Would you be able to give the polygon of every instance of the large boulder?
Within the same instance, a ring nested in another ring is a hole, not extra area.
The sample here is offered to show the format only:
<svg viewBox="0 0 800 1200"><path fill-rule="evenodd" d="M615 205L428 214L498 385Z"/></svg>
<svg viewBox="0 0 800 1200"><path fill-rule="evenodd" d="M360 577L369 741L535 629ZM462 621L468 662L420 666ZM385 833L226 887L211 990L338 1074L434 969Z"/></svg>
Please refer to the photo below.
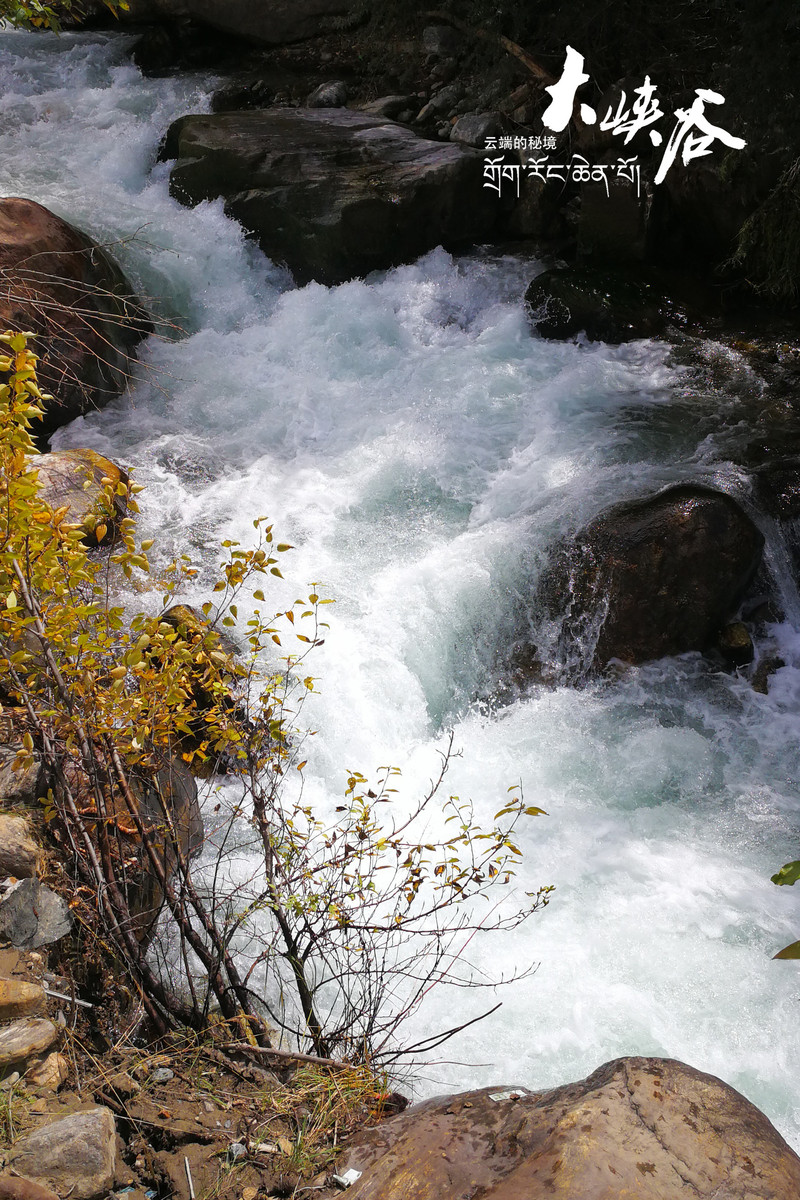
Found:
<svg viewBox="0 0 800 1200"><path fill-rule="evenodd" d="M693 485L678 485L647 499L617 506L601 514L582 531L561 558L546 585L546 603L554 613L566 614L566 624L573 636L590 643L583 647L599 668L613 658L636 664L660 657L705 649L736 609L761 560L764 537L735 500L724 493Z"/></svg>
<svg viewBox="0 0 800 1200"><path fill-rule="evenodd" d="M39 333L36 349L40 353L39 380L42 390L53 394L43 421L34 428L37 438L45 439L57 428L89 410L100 408L123 390L130 375L132 358L138 343L153 329L147 316L132 292L132 287L110 256L85 234L40 205L24 198L0 198L0 327Z"/></svg>
<svg viewBox="0 0 800 1200"><path fill-rule="evenodd" d="M172 195L189 205L224 196L226 213L255 235L267 256L287 265L301 285L312 280L332 284L412 260L439 244L455 246L489 238L498 214L497 199L482 187L482 155L458 145L429 141L388 120L347 109L274 109L184 116L172 125L165 140L164 157L177 159L169 178Z"/></svg>
<svg viewBox="0 0 800 1200"><path fill-rule="evenodd" d="M671 1059L629 1058L609 1062L582 1081L541 1092L509 1087L488 1088L424 1102L358 1136L336 1168L340 1178L349 1170L362 1173L348 1190L350 1200L530 1200L671 1200L684 1196L702 1200L795 1200L800 1193L800 1160L756 1106L719 1079Z"/></svg>

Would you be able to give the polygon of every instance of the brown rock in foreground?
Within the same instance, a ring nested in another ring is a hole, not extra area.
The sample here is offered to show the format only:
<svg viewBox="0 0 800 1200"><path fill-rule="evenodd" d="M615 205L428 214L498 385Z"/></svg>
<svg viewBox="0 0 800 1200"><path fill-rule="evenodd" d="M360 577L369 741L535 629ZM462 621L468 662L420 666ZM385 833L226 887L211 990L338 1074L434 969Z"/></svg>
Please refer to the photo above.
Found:
<svg viewBox="0 0 800 1200"><path fill-rule="evenodd" d="M3 1174L0 1178L0 1200L60 1200L54 1192L32 1180L19 1176L11 1176Z"/></svg>
<svg viewBox="0 0 800 1200"><path fill-rule="evenodd" d="M47 403L45 419L33 425L34 436L42 439L77 416L103 406L125 388L136 344L153 329L122 271L92 239L39 204L24 198L0 198L0 328L37 332L36 352L41 356L38 370L40 387L55 398Z"/></svg>
<svg viewBox="0 0 800 1200"><path fill-rule="evenodd" d="M15 1144L10 1156L13 1169L42 1185L71 1200L89 1200L106 1195L114 1181L116 1166L116 1135L113 1117L108 1108L95 1107L60 1119L43 1126Z"/></svg>
<svg viewBox="0 0 800 1200"><path fill-rule="evenodd" d="M607 1063L583 1081L542 1092L497 1087L427 1101L361 1135L336 1168L339 1175L351 1168L363 1173L348 1191L348 1200L680 1200L796 1200L800 1193L800 1160L759 1110L723 1081L673 1060L628 1057Z"/></svg>

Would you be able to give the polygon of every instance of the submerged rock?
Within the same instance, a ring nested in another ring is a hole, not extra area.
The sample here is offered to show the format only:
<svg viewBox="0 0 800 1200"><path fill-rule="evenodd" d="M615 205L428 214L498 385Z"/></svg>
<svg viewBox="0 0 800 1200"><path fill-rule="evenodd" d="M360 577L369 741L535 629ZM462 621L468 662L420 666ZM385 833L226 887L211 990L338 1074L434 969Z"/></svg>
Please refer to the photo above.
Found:
<svg viewBox="0 0 800 1200"><path fill-rule="evenodd" d="M0 323L3 327L41 334L34 347L41 356L38 370L40 387L55 398L47 402L44 420L33 425L34 436L45 439L56 429L88 411L101 408L125 388L137 344L153 329L150 320L132 291L131 285L109 255L85 234L33 201L19 198L0 199Z"/></svg>
<svg viewBox="0 0 800 1200"><path fill-rule="evenodd" d="M614 507L599 516L580 532L546 584L546 602L553 612L567 613L566 624L574 637L585 637L589 642L584 651L598 668L615 658L635 665L664 656L706 649L736 609L761 560L764 537L736 501L726 494L694 485L679 485L647 499Z"/></svg>
<svg viewBox="0 0 800 1200"><path fill-rule="evenodd" d="M525 301L533 325L543 337L551 339L568 339L583 331L589 339L621 344L633 339L655 336L663 331L669 311L669 304L652 284L641 278L588 268L571 268L549 269L535 278L526 290Z"/></svg>
<svg viewBox="0 0 800 1200"><path fill-rule="evenodd" d="M275 109L186 116L173 123L166 138L164 155L177 160L169 178L173 196L190 205L222 196L226 202L225 211L256 236L264 252L277 262L286 263L300 285L315 280L329 285L412 260L440 244L455 246L489 238L499 212L495 199L482 186L482 156L458 145L427 140L394 122L345 109Z"/></svg>
<svg viewBox="0 0 800 1200"><path fill-rule="evenodd" d="M757 1107L719 1079L670 1059L623 1058L605 1064L583 1081L535 1093L523 1088L488 1088L424 1102L356 1137L336 1171L341 1176L351 1169L362 1174L347 1192L353 1200L562 1200L676 1200L681 1195L700 1200L795 1200L800 1192L800 1160Z"/></svg>

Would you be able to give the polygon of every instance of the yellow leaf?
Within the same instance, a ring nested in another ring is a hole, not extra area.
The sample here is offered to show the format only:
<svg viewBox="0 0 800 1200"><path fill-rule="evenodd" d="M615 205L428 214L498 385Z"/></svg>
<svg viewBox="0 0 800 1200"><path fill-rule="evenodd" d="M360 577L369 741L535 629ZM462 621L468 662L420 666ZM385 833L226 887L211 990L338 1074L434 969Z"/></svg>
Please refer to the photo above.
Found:
<svg viewBox="0 0 800 1200"><path fill-rule="evenodd" d="M14 591L13 590L6 596L6 605L7 609L15 609L17 606L17 599Z"/></svg>

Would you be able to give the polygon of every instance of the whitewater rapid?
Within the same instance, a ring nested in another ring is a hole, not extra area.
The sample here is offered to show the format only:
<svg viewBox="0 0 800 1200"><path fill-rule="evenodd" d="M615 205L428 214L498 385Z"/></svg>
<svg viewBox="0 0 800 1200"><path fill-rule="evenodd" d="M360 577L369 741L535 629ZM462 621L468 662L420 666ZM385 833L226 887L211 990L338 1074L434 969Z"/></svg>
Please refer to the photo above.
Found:
<svg viewBox="0 0 800 1200"><path fill-rule="evenodd" d="M800 1108L796 1040L800 984L795 963L772 962L774 951L798 936L798 890L774 888L768 876L797 854L800 637L788 621L772 630L784 661L766 697L691 654L577 688L559 687L496 700L506 648L524 635L548 639L526 614L553 541L621 498L647 493L675 480L700 479L740 494L744 477L725 457L728 401L713 390L692 389L662 344L641 341L624 347L549 343L531 336L521 299L537 263L483 252L456 260L444 251L363 282L295 289L286 273L267 262L214 202L189 211L168 197L168 165L156 163L157 145L173 117L208 108L208 78L143 79L128 57L129 37L109 35L38 35L0 34L2 192L37 199L106 244L161 317L182 327L180 338L150 339L131 393L57 434L56 446L91 446L134 467L144 492L140 535L157 537L160 557L188 551L206 564L188 601L202 601L220 537L251 541L253 518L265 513L294 547L269 598L277 609L317 580L334 600L326 642L312 665L319 685L303 716L318 732L309 744L306 797L324 814L340 801L347 768L401 767L407 796L427 784L448 728L463 753L451 769L447 789L473 798L478 815L490 820L511 785L522 781L527 801L548 811L525 827L521 889L555 884L551 906L515 933L475 943L473 958L496 977L535 961L537 973L497 995L504 1008L445 1047L446 1062L426 1066L416 1094L493 1082L545 1087L582 1077L609 1058L626 1054L669 1055L721 1076L761 1107L795 1148L800 1150ZM408 1032L409 1041L490 1007L496 997L437 989ZM710 347L731 387L759 388L734 352Z"/></svg>

